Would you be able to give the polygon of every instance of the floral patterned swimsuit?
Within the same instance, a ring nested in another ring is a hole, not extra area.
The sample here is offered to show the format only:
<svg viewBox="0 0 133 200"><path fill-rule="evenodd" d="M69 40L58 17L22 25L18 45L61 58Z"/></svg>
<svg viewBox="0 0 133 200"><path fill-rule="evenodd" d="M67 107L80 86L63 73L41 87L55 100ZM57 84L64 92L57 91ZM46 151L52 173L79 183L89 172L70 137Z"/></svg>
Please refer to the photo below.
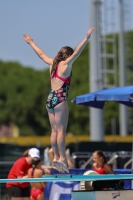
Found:
<svg viewBox="0 0 133 200"><path fill-rule="evenodd" d="M58 65L54 74L51 78L51 79L56 77L57 78L58 78L64 82L61 88L57 90L53 90L51 89L46 102L46 107L49 109L54 109L54 107L58 105L58 104L62 102L67 101L69 88L70 86L71 77L72 73L71 74L68 78L65 78L58 76L57 69L58 71Z"/></svg>

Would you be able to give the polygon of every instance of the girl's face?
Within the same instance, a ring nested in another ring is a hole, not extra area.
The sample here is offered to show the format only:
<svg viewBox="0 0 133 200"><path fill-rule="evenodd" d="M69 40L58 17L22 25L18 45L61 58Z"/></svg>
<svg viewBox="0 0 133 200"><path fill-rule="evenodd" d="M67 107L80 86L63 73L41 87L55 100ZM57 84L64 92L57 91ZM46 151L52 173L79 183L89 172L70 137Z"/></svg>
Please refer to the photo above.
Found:
<svg viewBox="0 0 133 200"><path fill-rule="evenodd" d="M100 163L102 160L102 156L101 158L98 154L97 156L97 153L93 153L93 161L96 163Z"/></svg>

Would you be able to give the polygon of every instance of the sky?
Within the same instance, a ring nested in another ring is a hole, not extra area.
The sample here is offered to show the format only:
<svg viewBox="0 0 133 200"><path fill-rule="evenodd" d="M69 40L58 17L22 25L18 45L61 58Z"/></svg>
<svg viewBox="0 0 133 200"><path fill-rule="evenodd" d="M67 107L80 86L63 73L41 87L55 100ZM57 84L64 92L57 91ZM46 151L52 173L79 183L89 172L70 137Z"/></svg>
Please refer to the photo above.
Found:
<svg viewBox="0 0 133 200"><path fill-rule="evenodd" d="M55 57L59 49L63 46L70 46L74 49L85 36L87 31L90 27L90 23L89 6L90 0L26 0L0 0L0 60L7 61L16 61L20 63L26 67L31 67L38 70L42 70L48 67L35 53L27 43L23 39L23 33L27 33L32 37L34 41L49 57ZM118 30L118 0L106 0L112 2L114 1L116 22L113 30ZM127 9L131 9L130 3ZM127 17L130 17L129 12ZM127 0L132 2L132 0Z"/></svg>

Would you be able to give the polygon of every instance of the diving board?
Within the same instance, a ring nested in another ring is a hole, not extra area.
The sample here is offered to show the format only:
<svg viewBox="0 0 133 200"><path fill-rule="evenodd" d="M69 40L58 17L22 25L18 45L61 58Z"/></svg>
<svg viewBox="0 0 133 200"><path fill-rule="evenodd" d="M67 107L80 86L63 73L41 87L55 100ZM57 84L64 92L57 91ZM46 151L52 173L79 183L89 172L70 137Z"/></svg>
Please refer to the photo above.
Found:
<svg viewBox="0 0 133 200"><path fill-rule="evenodd" d="M0 179L0 183L13 182L51 182L56 181L61 182L70 181L74 182L72 181L96 181L113 180L133 180L133 174L114 174L98 175L75 175L69 174L65 174L63 175L54 175L44 176L41 178L33 178L21 179L23 178L19 179Z"/></svg>
<svg viewBox="0 0 133 200"><path fill-rule="evenodd" d="M96 174L86 175L82 175L64 174L57 174L59 175L55 175L43 176L42 178L38 178L16 179L0 179L0 183L13 182L67 182L81 181L85 181L86 183L90 181L99 182L97 181L104 183L104 182L108 181L110 182L116 180L133 180L133 174L110 174L102 175ZM132 200L133 196L133 190L124 190L120 187L116 190L103 191L103 190L100 191L96 189L95 188L91 191L85 190L73 191L71 192L72 198L74 200L108 200L106 199L111 200L118 198L120 199L118 200ZM105 183L105 187L107 187L107 184Z"/></svg>

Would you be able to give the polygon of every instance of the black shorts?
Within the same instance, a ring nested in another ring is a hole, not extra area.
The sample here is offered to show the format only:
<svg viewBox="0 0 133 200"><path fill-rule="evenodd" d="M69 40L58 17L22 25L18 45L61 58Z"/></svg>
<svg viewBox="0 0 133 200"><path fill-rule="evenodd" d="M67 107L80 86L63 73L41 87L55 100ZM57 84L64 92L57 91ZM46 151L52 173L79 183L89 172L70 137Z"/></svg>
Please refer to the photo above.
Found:
<svg viewBox="0 0 133 200"><path fill-rule="evenodd" d="M16 186L12 186L8 188L8 193L10 197L30 197L30 187L23 188Z"/></svg>

